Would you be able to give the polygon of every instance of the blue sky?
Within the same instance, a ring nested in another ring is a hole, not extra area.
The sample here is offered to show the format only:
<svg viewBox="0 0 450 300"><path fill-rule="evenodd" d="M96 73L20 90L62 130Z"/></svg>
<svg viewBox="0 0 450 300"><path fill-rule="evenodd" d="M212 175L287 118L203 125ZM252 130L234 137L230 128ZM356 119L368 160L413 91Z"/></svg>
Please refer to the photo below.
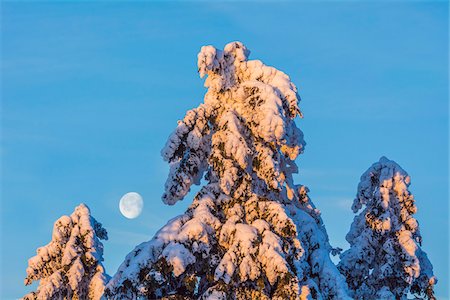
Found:
<svg viewBox="0 0 450 300"><path fill-rule="evenodd" d="M70 214L75 206L84 201L91 209L92 213L108 230L110 239L105 243L105 265L108 273L113 274L125 256L135 245L147 240L169 219L183 212L190 203L194 192L174 206L165 206L160 199L168 170L159 153L167 137L186 110L196 106L202 101L205 90L196 70L196 56L201 46L211 44L220 48L230 41L241 40L252 52L250 58L259 59L286 72L299 88L305 117L297 123L304 133L307 144L305 153L297 159L301 171L295 180L310 187L310 197L320 209L333 245L348 248L344 238L353 217L350 208L360 175L383 154L398 162L412 177L411 191L415 194L423 240L423 249L428 253L440 282L436 288L438 299L448 299L449 274L448 189L448 2L335 2L169 2L58 2L2 2L2 80L1 273L1 299L16 299L32 289L23 285L28 258L34 255L36 249L50 241L53 222L63 214ZM120 216L118 205L119 198L128 191L140 192L145 202L143 214L134 221Z"/></svg>

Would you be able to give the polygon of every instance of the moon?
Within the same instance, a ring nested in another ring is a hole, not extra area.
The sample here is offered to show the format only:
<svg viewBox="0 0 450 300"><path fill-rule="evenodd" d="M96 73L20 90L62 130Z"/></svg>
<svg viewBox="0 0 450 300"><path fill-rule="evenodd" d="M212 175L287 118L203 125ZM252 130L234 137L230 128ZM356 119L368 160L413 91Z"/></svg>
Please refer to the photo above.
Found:
<svg viewBox="0 0 450 300"><path fill-rule="evenodd" d="M125 218L132 219L136 218L141 214L144 204L143 199L141 195L135 192L130 192L128 193L127 193L120 199L119 206L120 211Z"/></svg>

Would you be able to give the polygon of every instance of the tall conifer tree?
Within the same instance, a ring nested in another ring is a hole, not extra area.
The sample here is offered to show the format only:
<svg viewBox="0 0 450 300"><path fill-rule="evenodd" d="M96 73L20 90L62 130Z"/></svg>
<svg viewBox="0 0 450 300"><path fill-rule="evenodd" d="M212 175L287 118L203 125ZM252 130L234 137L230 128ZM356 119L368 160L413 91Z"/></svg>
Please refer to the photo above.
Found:
<svg viewBox="0 0 450 300"><path fill-rule="evenodd" d="M169 138L161 154L171 167L162 199L171 206L186 196L192 184L199 184L203 177L206 183L195 197L193 203L184 214L171 220L148 242L140 244L129 254L107 287L106 297L116 299L155 298L178 299L347 299L347 287L343 277L329 258L331 248L319 212L308 197L306 187L294 184L292 174L298 172L295 160L304 148L303 134L294 121L299 114L297 89L286 74L257 60L248 60L249 51L241 42L231 42L222 51L210 46L203 47L198 55L198 69L201 77L207 76L205 85L208 89L202 104L188 112Z"/></svg>

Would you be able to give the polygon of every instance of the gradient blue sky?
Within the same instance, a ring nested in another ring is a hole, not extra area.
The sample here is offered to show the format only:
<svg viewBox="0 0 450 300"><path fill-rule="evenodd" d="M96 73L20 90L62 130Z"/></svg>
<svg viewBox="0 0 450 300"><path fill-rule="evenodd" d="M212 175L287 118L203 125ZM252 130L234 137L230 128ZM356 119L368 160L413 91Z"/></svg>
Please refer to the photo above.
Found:
<svg viewBox="0 0 450 300"><path fill-rule="evenodd" d="M241 40L252 51L251 59L259 59L288 73L299 88L305 119L297 121L307 140L306 152L298 158L300 173L295 180L310 187L310 196L321 211L333 245L348 248L344 238L353 217L350 208L360 175L382 155L397 161L412 177L411 190L416 196L424 249L433 263L440 281L436 288L438 299L448 299L449 266L448 197L448 2L345 2L230 2L224 3L192 2L92 2L70 3L2 2L2 72L1 281L0 299L19 298L33 287L23 287L27 259L34 255L36 248L49 242L54 221L63 214L69 214L80 201L88 204L93 214L108 230L110 239L105 243L105 265L109 274L113 274L127 253L138 243L148 240L169 219L183 212L191 202L192 194L174 207L165 206L160 199L168 170L159 153L167 137L186 110L196 106L202 101L205 90L196 70L196 55L202 45L211 44L220 48L230 41ZM118 205L120 197L129 190L139 192L145 199L144 213L134 221L120 216Z"/></svg>

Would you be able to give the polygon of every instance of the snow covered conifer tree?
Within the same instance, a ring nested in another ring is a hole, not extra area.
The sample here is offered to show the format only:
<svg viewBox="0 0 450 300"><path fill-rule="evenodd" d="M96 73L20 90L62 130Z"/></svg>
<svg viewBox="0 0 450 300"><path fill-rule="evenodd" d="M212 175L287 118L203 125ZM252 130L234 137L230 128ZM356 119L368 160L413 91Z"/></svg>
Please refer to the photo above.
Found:
<svg viewBox="0 0 450 300"><path fill-rule="evenodd" d="M207 183L196 196L192 204L184 214L171 220L148 242L140 244L129 254L107 286L105 296L115 299L249 299L348 299L346 281L329 258L331 248L319 212L308 197L306 187L293 184L292 174L298 172L295 160L305 146L302 133L293 120L300 114L296 87L284 73L257 60L248 60L249 51L241 42L231 42L222 51L210 46L203 47L198 55L198 69L201 77L208 75L204 85L208 90L201 105L189 111L169 138L161 154L171 167L162 199L166 204L173 205L187 194L192 184L199 184L203 176Z"/></svg>
<svg viewBox="0 0 450 300"><path fill-rule="evenodd" d="M421 239L418 223L413 216L417 209L414 202L414 198L408 189L410 178L406 172L395 162L382 157L379 161L371 166L361 177L356 198L351 209L356 213L364 207L360 214L355 217L350 230L346 237L350 245L350 249L341 254L341 260L338 267L347 280L350 289L354 291L354 299L407 299L408 294L413 294L420 299L435 299L433 293L433 287L437 280L433 273L433 268L425 253L420 249Z"/></svg>
<svg viewBox="0 0 450 300"><path fill-rule="evenodd" d="M28 285L35 281L39 280L37 291L29 293L23 298L28 300L37 299L76 299L85 300L89 299L96 300L102 297L108 277L101 262L103 261L103 246L100 240L107 240L107 231L90 214L88 207L81 203L70 216L63 216L55 222L51 242L45 246L37 248L37 255L29 259L25 284Z"/></svg>

